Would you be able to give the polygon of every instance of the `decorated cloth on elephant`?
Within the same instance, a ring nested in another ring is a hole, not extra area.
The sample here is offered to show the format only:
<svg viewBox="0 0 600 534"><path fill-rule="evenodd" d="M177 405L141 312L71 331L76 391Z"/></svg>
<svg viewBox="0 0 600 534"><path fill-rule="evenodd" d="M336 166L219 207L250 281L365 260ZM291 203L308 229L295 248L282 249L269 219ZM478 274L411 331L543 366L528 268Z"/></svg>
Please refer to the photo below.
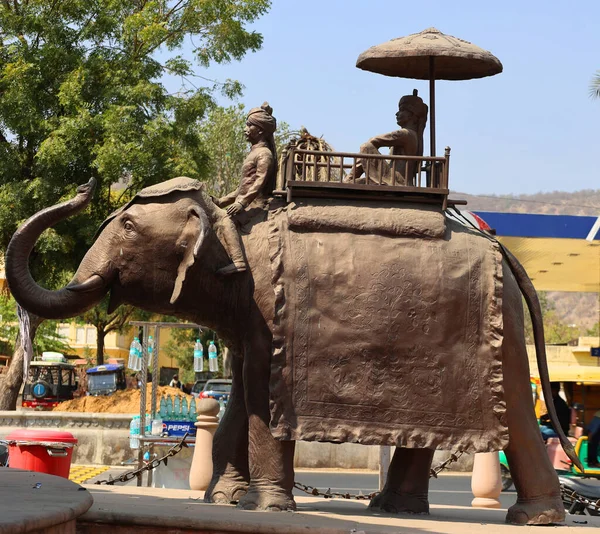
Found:
<svg viewBox="0 0 600 534"><path fill-rule="evenodd" d="M409 206L397 206L396 216L389 206L357 202L345 208L345 215L322 209L317 200L307 204L295 204L272 212L269 220L271 227L270 250L274 287L277 299L271 372L271 431L277 438L394 445L415 448L459 449L474 452L503 449L508 442L502 377L502 256L497 246L480 235L446 219L440 211L423 206L404 218L400 213ZM437 235L431 234L432 223Z"/></svg>

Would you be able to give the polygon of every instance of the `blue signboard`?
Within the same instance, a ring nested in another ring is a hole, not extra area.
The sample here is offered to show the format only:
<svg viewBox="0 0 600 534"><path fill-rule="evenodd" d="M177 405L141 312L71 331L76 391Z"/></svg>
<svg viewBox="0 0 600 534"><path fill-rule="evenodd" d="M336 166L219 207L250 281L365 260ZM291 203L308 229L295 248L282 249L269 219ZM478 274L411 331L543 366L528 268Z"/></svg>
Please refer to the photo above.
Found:
<svg viewBox="0 0 600 534"><path fill-rule="evenodd" d="M46 387L44 384L40 383L36 383L33 388L33 392L34 396L38 397L42 397L45 396L46 392Z"/></svg>
<svg viewBox="0 0 600 534"><path fill-rule="evenodd" d="M591 347L590 351L591 355L591 356L600 357L600 347Z"/></svg>

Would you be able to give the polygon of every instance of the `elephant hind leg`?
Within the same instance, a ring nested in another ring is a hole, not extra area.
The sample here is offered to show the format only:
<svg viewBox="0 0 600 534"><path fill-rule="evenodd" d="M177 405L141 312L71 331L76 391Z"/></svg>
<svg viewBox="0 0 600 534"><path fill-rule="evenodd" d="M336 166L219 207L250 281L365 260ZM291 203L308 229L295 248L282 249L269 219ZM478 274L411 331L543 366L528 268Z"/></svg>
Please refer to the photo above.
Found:
<svg viewBox="0 0 600 534"><path fill-rule="evenodd" d="M518 501L509 509L506 519L507 523L520 524L548 524L564 521L565 513L560 493L560 488L557 475L548 457L536 419L531 396L529 367L523 332L523 310L521 298L511 274L505 270L504 274L505 286L503 302L504 338L502 347L504 384L507 422L509 434L509 444L505 451L511 470L511 474L517 491Z"/></svg>
<svg viewBox="0 0 600 534"><path fill-rule="evenodd" d="M396 448L388 473L386 483L381 493L372 499L369 505L370 509L393 513L402 513L425 514L429 513L428 491L429 487L429 477L434 450L430 449L418 449Z"/></svg>

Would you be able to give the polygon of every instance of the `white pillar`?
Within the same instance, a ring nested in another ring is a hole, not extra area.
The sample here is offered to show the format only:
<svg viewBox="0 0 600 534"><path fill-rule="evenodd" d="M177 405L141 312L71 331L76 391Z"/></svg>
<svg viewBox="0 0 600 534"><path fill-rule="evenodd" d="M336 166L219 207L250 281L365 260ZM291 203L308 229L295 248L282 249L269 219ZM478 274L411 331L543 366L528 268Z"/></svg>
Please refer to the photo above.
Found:
<svg viewBox="0 0 600 534"><path fill-rule="evenodd" d="M201 399L197 407L196 438L194 451L191 468L190 469L189 482L191 490L206 490L211 480L213 470L212 453L213 437L219 422L217 415L220 409L219 403L214 399Z"/></svg>
<svg viewBox="0 0 600 534"><path fill-rule="evenodd" d="M500 465L498 452L490 452L488 453L477 453L474 457L474 461L471 486L474 497L471 504L472 507L487 508L500 508L501 504L498 498L502 489Z"/></svg>
<svg viewBox="0 0 600 534"><path fill-rule="evenodd" d="M386 481L388 473L391 460L391 446L379 446L379 491L382 491Z"/></svg>

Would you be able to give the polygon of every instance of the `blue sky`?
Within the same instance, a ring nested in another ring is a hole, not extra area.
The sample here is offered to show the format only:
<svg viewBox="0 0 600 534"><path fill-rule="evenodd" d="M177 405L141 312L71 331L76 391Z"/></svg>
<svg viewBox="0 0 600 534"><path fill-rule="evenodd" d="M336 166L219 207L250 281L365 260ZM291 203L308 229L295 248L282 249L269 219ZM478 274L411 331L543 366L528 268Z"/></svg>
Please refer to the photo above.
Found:
<svg viewBox="0 0 600 534"><path fill-rule="evenodd" d="M492 52L503 63L504 72L494 77L462 82L438 81L436 85L437 140L438 154L447 145L452 148L450 179L451 189L476 194L534 193L539 191L600 189L600 174L598 170L600 101L589 98L589 85L594 72L600 68L600 1L594 0L567 2L555 0L454 1L344 0L274 0L272 10L254 25L264 36L263 49L240 62L198 70L198 74L220 80L231 78L240 80L246 87L242 101L249 108L269 100L277 119L297 128L304 124L312 134L322 136L339 151L355 151L370 136L394 130L398 98L416 88L428 104L428 82L386 77L357 69L354 65L359 54L371 46L434 26L443 32L471 42ZM427 155L429 133L425 131Z"/></svg>

